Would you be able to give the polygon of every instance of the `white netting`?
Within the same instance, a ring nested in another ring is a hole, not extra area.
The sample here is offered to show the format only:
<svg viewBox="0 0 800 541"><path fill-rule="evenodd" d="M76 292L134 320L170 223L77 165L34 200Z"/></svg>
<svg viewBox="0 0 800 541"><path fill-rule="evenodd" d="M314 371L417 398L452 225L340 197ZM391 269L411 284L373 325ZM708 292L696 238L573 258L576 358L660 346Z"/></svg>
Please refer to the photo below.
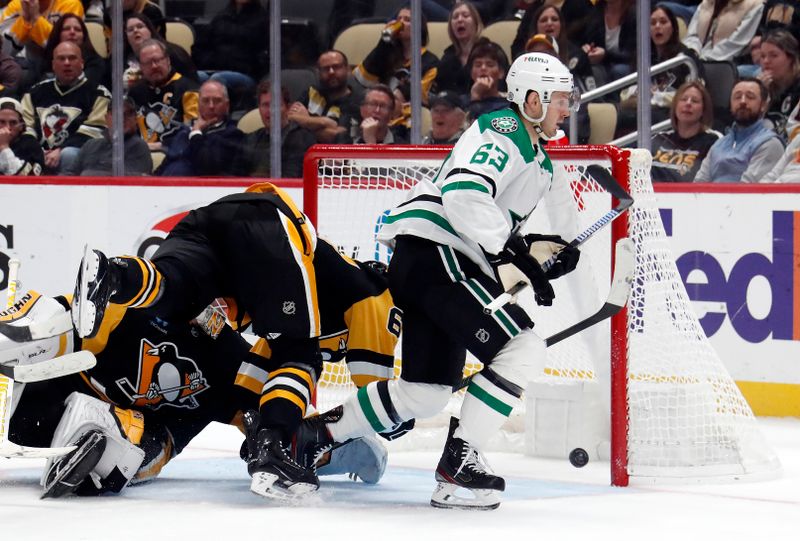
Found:
<svg viewBox="0 0 800 541"><path fill-rule="evenodd" d="M752 412L703 333L678 274L661 221L649 177L650 155L645 151L632 151L629 162L630 192L636 201L629 213L629 234L636 246L635 282L628 308L629 385L628 470L632 476L645 478L730 477L779 471L779 463L758 432ZM387 211L404 199L407 190L422 177L433 178L444 155L410 149L405 157L396 153L390 158L349 158L342 154L318 160L318 232L355 258L387 261L391 253L373 239ZM575 272L553 283L557 298L553 308L537 308L528 292L519 300L531 313L540 336L547 337L594 313L606 298L610 282L612 239L610 227L582 246L581 264ZM555 232L570 240L609 209L612 198L584 172L591 163L610 169L610 160L601 152L591 159L565 160L554 153L553 162L556 175L553 188L526 225L526 231ZM607 321L549 348L545 372L538 382L557 384L578 381L609 381L610 332ZM338 403L353 390L345 365L328 365L320 382L318 401L322 410ZM448 413L435 419L433 423L445 425L449 414L458 410L458 397L448 406ZM523 430L525 422L512 416L508 426L511 432ZM511 435L506 443L511 450L521 450L521 440ZM465 375L480 369L480 364L468 358Z"/></svg>

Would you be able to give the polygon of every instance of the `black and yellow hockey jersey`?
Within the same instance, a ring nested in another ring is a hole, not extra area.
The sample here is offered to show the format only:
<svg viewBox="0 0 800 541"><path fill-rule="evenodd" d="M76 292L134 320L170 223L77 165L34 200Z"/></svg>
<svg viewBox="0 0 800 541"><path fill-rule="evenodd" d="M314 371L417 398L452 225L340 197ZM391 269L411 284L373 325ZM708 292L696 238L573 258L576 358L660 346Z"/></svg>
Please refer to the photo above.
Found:
<svg viewBox="0 0 800 541"><path fill-rule="evenodd" d="M182 124L188 124L199 116L198 107L199 96L197 83L174 71L167 83L159 87L152 86L144 80L139 81L129 90L129 95L137 106L137 120L142 138L148 143L165 142L175 133Z"/></svg>
<svg viewBox="0 0 800 541"><path fill-rule="evenodd" d="M106 124L105 116L111 100L111 94L104 86L91 84L83 74L70 87L63 87L53 77L35 84L22 99L23 116L26 126L26 132L34 136L45 150L68 147L81 147L88 139L101 137Z"/></svg>

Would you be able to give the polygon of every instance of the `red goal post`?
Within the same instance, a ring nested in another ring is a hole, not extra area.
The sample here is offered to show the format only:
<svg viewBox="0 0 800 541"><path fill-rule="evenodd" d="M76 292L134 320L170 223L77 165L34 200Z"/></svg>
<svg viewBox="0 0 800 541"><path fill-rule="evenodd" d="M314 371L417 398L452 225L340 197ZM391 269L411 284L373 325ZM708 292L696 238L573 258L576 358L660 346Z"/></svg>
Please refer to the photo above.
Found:
<svg viewBox="0 0 800 541"><path fill-rule="evenodd" d="M570 146L547 148L556 172L554 184L562 189L561 204L568 198L572 214L598 216L617 203L584 172L588 164L601 164L636 201L632 209L614 222L606 239L588 242L584 251L600 252L593 272L606 284L584 285L584 292L608 287L614 262L613 246L616 240L630 235L637 247L637 272L630 306L637 307L631 316L623 309L603 331L610 349L610 435L611 481L616 486L628 486L630 476L651 480L695 478L735 478L776 469L777 458L762 446L752 413L705 338L693 314L671 257L664 255L665 240L649 177L650 153L607 146ZM422 177L430 178L450 151L450 146L316 145L307 152L304 162L304 210L321 233L358 259L389 259L386 249L374 243L374 231L380 227L381 213L401 202L406 191ZM586 353L566 353L566 364L556 360L549 376L581 378L588 373L605 372L609 367L580 365ZM670 405L677 402L678 416L694 417L698 412L687 412L680 401L696 403L701 420L672 422ZM659 350L669 347L672 332L681 333L676 353L666 361L667 369L661 367ZM695 356L702 361L702 370L694 370L685 362ZM603 209L592 214L587 208L594 207L599 193ZM544 318L533 317L541 333L540 320L554 319L549 311ZM739 460L743 448L757 456ZM653 328L666 335L650 339ZM566 294L562 285L555 301ZM563 232L556 226L544 232ZM669 284L663 292L661 281Z"/></svg>

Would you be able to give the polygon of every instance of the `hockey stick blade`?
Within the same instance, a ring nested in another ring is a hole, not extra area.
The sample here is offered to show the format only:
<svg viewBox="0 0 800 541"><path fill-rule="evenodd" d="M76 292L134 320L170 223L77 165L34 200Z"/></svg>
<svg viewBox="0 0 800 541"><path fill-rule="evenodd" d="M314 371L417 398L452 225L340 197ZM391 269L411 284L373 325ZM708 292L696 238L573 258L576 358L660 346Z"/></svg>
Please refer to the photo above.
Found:
<svg viewBox="0 0 800 541"><path fill-rule="evenodd" d="M5 440L0 447L0 457L9 458L48 458L63 455L75 450L75 446L62 447L58 448L42 448L21 446Z"/></svg>
<svg viewBox="0 0 800 541"><path fill-rule="evenodd" d="M89 351L82 350L44 361L29 364L12 366L6 365L0 365L0 373L20 383L32 383L64 376L76 373L93 368L96 364L96 357Z"/></svg>
<svg viewBox="0 0 800 541"><path fill-rule="evenodd" d="M634 242L629 238L625 237L618 240L615 247L615 264L612 285L605 303L596 313L581 321L545 339L545 346L550 347L596 324L617 314L626 304L632 287L635 264ZM474 375L474 373L462 380L460 384L454 388L455 392L468 386Z"/></svg>
<svg viewBox="0 0 800 541"><path fill-rule="evenodd" d="M599 322L612 317L626 305L632 283L635 262L633 241L626 237L617 241L615 249L615 264L613 281L606 301L600 309L593 315L549 337L545 341L547 348L564 340Z"/></svg>
<svg viewBox="0 0 800 541"><path fill-rule="evenodd" d="M29 325L15 325L8 323L0 323L0 333L12 341L17 342L27 342L35 340L50 338L72 330L72 321L69 313L65 312L57 315L45 321L33 323Z"/></svg>

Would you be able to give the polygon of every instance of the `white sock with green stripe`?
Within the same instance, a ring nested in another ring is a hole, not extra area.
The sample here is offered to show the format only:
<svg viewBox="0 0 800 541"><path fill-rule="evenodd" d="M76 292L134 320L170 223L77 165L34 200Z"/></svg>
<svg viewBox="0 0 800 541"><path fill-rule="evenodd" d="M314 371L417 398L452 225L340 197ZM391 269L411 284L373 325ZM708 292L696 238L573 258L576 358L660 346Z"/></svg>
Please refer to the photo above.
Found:
<svg viewBox="0 0 800 541"><path fill-rule="evenodd" d="M484 448L489 439L500 429L512 411L520 402L521 388L511 384L485 368L484 371L474 377L466 392L461 409L459 425L456 429L454 436L462 439L479 449Z"/></svg>
<svg viewBox="0 0 800 541"><path fill-rule="evenodd" d="M452 393L451 387L443 385L412 383L400 379L371 383L360 389L344 403L342 419L327 426L334 441L343 441L347 439L387 430L408 419L428 417L437 413L444 408Z"/></svg>
<svg viewBox="0 0 800 541"><path fill-rule="evenodd" d="M462 405L459 425L454 435L468 442L479 449L498 431L513 410L520 402L520 398L528 381L535 379L542 371L546 357L544 341L531 329L526 329L507 342L487 367L474 377L468 388Z"/></svg>

